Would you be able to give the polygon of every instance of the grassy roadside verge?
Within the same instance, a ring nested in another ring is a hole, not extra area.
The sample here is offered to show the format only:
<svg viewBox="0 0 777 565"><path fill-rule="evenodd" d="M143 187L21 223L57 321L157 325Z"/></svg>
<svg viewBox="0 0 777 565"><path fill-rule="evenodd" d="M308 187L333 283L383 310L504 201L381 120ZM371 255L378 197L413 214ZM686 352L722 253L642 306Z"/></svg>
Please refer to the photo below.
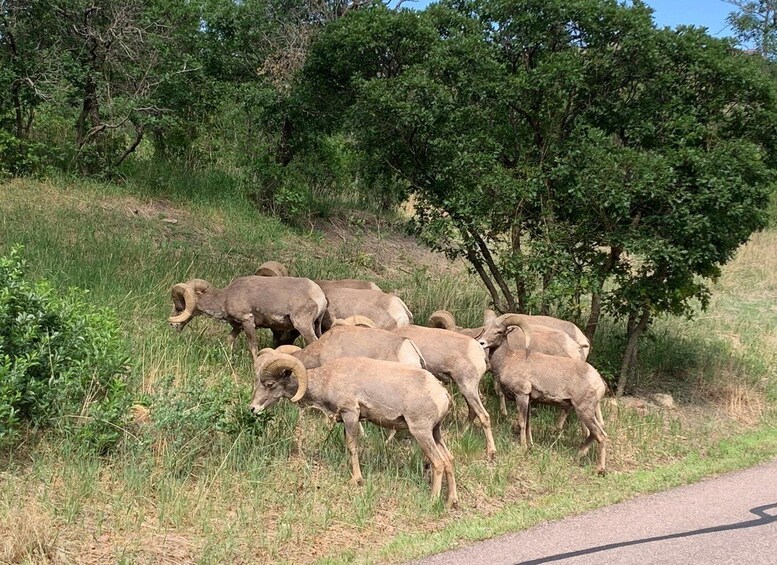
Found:
<svg viewBox="0 0 777 565"><path fill-rule="evenodd" d="M559 436L552 431L553 409L539 409L534 415L535 447L526 453L514 442L510 418L500 417L488 381L481 388L493 421L499 459L493 464L485 463L483 435L466 423L466 409L459 395L445 431L456 461L462 508L449 513L429 501L421 457L413 441L400 441L386 448L383 431L369 426L360 452L366 485L357 491L347 486L348 467L341 433L316 416L303 418L304 455L291 453L297 409L281 403L263 428L246 421L244 409L251 386L250 361L242 348L232 357L224 346L227 327L201 318L178 336L167 327L170 284L197 275L220 285L270 259L280 259L299 274L312 277L363 276L400 293L422 323L435 308L452 309L462 324L476 324L487 298L467 271L423 250L392 227L354 215L312 230L294 231L255 212L250 202L214 182L211 198L188 199L191 180L166 190L56 181L16 181L0 185L0 253L22 242L33 278L48 277L57 288L83 287L97 304L117 309L133 353L132 391L151 411L151 422L131 426L128 442L109 458L86 454L66 438L33 435L13 453L0 453L0 541L0 561L98 563L395 562L551 519L761 461L777 453L774 428L777 386L777 232L759 233L727 268L715 291L710 309L695 320L661 320L644 346L636 386L641 395L671 391L679 406L665 411L639 401L605 405L611 474L603 481L572 461L580 433L573 424ZM604 333L595 345L594 365L606 366L608 352L618 348L616 335Z"/></svg>
<svg viewBox="0 0 777 565"><path fill-rule="evenodd" d="M777 457L777 430L772 422L756 430L723 440L703 453L693 452L680 462L654 469L606 477L607 489L603 490L601 484L585 484L579 491L547 496L511 506L487 518L465 519L431 535L413 534L399 536L374 556L375 561L400 562L445 551L504 534L529 528L544 522L555 520L631 499L639 495L652 493L695 482L721 474L754 466ZM338 563L338 559L323 559L320 563Z"/></svg>

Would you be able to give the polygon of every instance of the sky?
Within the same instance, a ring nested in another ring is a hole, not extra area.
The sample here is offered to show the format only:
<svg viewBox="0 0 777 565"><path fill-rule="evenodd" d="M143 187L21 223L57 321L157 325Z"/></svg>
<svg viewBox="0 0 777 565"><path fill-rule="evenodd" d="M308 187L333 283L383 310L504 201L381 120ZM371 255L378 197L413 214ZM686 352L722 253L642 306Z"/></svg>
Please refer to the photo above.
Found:
<svg viewBox="0 0 777 565"><path fill-rule="evenodd" d="M693 25L706 27L711 35L723 37L732 35L731 30L726 21L727 15L734 10L734 6L722 0L645 0L654 10L654 19L658 27L668 26L673 28L679 25ZM433 0L409 0L403 6L418 9L422 9Z"/></svg>
<svg viewBox="0 0 777 565"><path fill-rule="evenodd" d="M654 19L659 27L669 26L674 27L685 24L707 27L711 35L723 37L733 35L726 21L728 14L734 10L734 6L721 0L645 0L654 10Z"/></svg>

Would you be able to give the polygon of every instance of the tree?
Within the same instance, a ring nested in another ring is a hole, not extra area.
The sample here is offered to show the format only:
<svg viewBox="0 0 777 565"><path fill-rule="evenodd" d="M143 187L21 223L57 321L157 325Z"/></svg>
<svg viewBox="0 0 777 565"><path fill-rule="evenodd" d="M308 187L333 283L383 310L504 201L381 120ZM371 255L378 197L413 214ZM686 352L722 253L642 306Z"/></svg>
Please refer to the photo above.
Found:
<svg viewBox="0 0 777 565"><path fill-rule="evenodd" d="M451 256L464 256L483 280L497 309L579 315L583 296L590 296L589 336L593 335L602 311L627 322L627 342L618 390L622 392L635 361L638 339L658 313L687 314L708 295L708 283L752 231L764 226L768 183L774 162L775 97L772 86L753 64L724 42L693 28L656 30L648 7L638 0L627 6L613 0L485 0L442 3L412 16L372 10L347 16L327 27L312 47L307 70L316 80L321 99L342 99L332 122L345 124L378 173L401 182L415 197L419 232L435 248ZM403 52L422 53L388 75L379 64L387 50L379 47L388 25L401 26ZM347 50L363 53L356 65L336 55L344 37L350 40Z"/></svg>
<svg viewBox="0 0 777 565"><path fill-rule="evenodd" d="M728 15L727 20L741 43L754 45L756 50L766 59L773 60L777 57L777 0L725 0L729 4L734 6L738 9Z"/></svg>

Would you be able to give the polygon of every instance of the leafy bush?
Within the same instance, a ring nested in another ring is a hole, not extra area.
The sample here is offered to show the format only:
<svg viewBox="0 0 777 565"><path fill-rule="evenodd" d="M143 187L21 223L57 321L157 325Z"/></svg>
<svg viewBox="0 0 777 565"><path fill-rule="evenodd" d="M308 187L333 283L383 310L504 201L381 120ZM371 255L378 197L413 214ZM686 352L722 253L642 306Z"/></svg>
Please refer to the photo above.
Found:
<svg viewBox="0 0 777 565"><path fill-rule="evenodd" d="M168 469L178 474L187 475L200 458L220 452L242 438L249 444L257 437L261 436L272 416L266 412L256 418L247 408L252 390L238 384L230 377L225 375L216 382L207 383L197 377L188 379L185 383L176 385L170 376L159 381L154 395L148 399L151 415L151 425L145 427L146 433L141 442L147 446L151 445L157 455L161 457Z"/></svg>
<svg viewBox="0 0 777 565"><path fill-rule="evenodd" d="M45 160L44 155L44 146L41 144L19 139L8 132L0 128L0 178L7 176L14 176L37 173L43 168Z"/></svg>
<svg viewBox="0 0 777 565"><path fill-rule="evenodd" d="M85 300L86 292L73 289L64 294L58 293L46 282L31 283L25 280L25 267L20 248L14 248L7 257L0 258L0 445L12 443L18 436L24 422L38 428L55 426L64 432L76 434L80 440L101 452L113 446L121 437L122 421L127 411L126 376L128 371L126 349L114 314L107 310L94 307Z"/></svg>

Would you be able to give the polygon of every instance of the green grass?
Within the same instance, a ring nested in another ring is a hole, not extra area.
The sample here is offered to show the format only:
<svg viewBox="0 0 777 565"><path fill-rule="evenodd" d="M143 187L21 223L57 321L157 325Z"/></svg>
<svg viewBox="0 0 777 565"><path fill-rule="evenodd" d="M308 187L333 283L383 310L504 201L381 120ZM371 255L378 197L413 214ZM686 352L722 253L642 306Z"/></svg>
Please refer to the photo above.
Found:
<svg viewBox="0 0 777 565"><path fill-rule="evenodd" d="M610 474L604 480L593 475L592 457L579 466L572 459L581 437L574 421L559 437L551 428L556 411L541 407L532 415L535 445L528 453L516 444L510 420L499 415L489 376L481 386L493 421L498 460L485 463L483 434L467 424L464 400L453 390L456 408L445 424L448 443L454 453L461 508L450 512L430 500L421 454L412 440L402 439L385 446L386 431L368 425L360 450L365 486L352 489L341 427L331 428L319 415L306 413L302 419L303 455L293 453L297 408L280 402L267 423L255 423L245 412L252 383L250 362L242 342L234 356L225 349L226 325L200 318L178 335L167 326L170 285L196 275L218 286L272 258L286 263L295 274L312 277L361 276L400 293L421 323L437 308L450 309L462 325L478 324L487 295L462 265L451 265L416 246L384 219L366 222L347 213L317 229L292 230L272 218L258 214L241 188L213 172L184 176L160 169L133 176L116 185L59 180L10 182L0 186L0 254L22 242L33 278L47 278L60 290L75 285L89 290L92 301L117 309L133 353L132 392L151 412L151 423L128 425L128 440L111 456L97 457L57 435L32 433L14 452L0 454L0 559L144 562L396 562L551 519L761 461L777 454L775 352L777 257L776 232L760 233L727 269L715 290L710 310L693 321L661 319L643 347L634 389L643 393L670 391L681 404L673 411L647 411L633 403L606 406ZM618 346L614 327L596 341L592 363L606 370Z"/></svg>

